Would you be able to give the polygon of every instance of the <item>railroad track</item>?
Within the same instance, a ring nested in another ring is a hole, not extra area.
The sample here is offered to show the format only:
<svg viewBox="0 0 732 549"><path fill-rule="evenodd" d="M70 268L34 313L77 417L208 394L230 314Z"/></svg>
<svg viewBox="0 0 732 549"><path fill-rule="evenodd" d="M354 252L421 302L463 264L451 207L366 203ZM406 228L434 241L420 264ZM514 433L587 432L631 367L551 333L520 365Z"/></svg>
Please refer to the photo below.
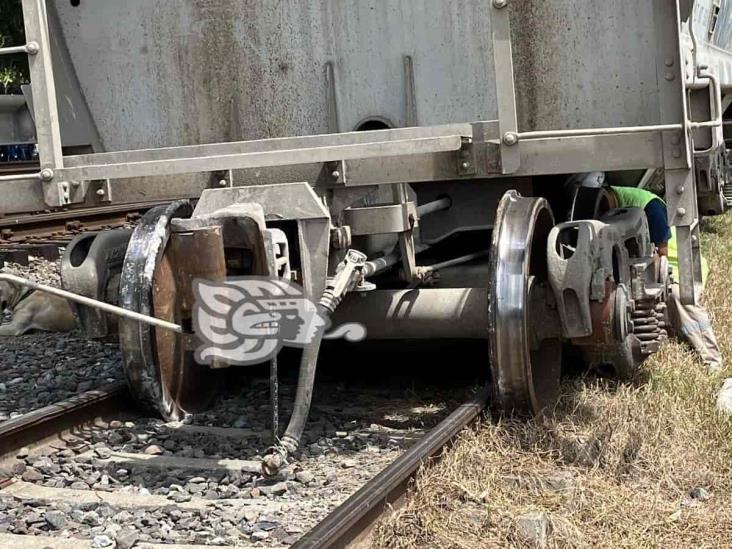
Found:
<svg viewBox="0 0 732 549"><path fill-rule="evenodd" d="M13 217L0 217L0 264L4 261L27 265L29 255L55 261L59 256L59 247L64 246L75 236L85 232L119 228L133 225L145 212L162 203L158 201L92 207L32 214Z"/></svg>
<svg viewBox="0 0 732 549"><path fill-rule="evenodd" d="M489 391L486 389L473 398L462 404L446 418L404 453L301 538L291 549L318 549L348 547L369 547L372 528L381 517L402 503L411 482L422 467L433 459L439 458L440 453L450 445L461 431L478 418L488 404Z"/></svg>
<svg viewBox="0 0 732 549"><path fill-rule="evenodd" d="M165 202L157 201L146 201L124 204L91 206L50 212L42 212L5 217L0 216L0 251L29 249L64 244L81 232L118 228L134 222L146 211ZM38 162L8 162L0 164L0 175L30 173L39 170Z"/></svg>
<svg viewBox="0 0 732 549"><path fill-rule="evenodd" d="M383 411L396 400L390 396L373 410L374 400L357 404L358 408L315 401L312 422L325 424L324 430L350 429L332 432L337 443L344 442L335 454L319 454L314 449L280 478L265 482L257 477L260 465L259 456L249 455L242 440L253 438L263 450L267 435L258 429L201 425L205 421L188 424L147 424L145 416L132 412L125 385L115 383L0 424L0 466L12 467L13 477L0 482L0 546L5 547L71 547L75 549L110 546L125 547L136 535L108 525L128 517L131 523L149 520L161 529L177 520L209 532L198 537L186 534L160 538L142 533L140 547L156 547L155 542L166 543L167 549L201 543L211 546L255 546L312 548L367 546L369 530L377 518L402 498L420 466L439 454L461 429L480 415L488 400L485 391L461 404L442 411L431 430L418 428L425 421L405 421L403 417L414 403L397 404L389 413ZM364 470L353 483L340 485L358 453L354 448L369 449L368 436L357 422L400 444L393 452L371 453L360 465ZM214 451L208 456L198 447L190 457L162 450L175 447L171 437L185 435ZM342 500L344 492L353 494L337 507L307 509L307 504L318 492L331 493L332 498ZM399 428L369 424L368 412L390 418L403 423ZM311 525L320 520L311 530L286 523L284 519L300 513ZM74 485L59 481L69 470L84 471ZM138 439L125 445L105 442L133 432ZM338 464L338 480L321 479L333 464ZM240 458L221 458L228 444ZM215 525L232 524L238 535ZM88 538L62 541L64 534ZM151 441L161 445L151 451ZM240 483L243 476L256 479ZM364 415L365 421L351 419Z"/></svg>
<svg viewBox="0 0 732 549"><path fill-rule="evenodd" d="M4 247L26 245L50 242L66 242L81 232L119 227L136 221L141 214L155 206L160 205L161 201L151 201L125 204L98 206L52 212L47 212L11 217L0 218L0 246Z"/></svg>

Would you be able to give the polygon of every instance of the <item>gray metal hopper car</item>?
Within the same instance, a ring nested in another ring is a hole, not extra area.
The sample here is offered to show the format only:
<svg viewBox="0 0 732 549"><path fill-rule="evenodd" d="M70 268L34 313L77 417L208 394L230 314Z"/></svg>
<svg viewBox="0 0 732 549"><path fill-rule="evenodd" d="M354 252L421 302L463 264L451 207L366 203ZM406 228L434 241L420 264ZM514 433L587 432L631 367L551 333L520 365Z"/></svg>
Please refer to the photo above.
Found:
<svg viewBox="0 0 732 549"><path fill-rule="evenodd" d="M137 399L171 419L207 406L216 392L215 371L237 360L196 361L192 280L224 281L247 274L297 282L334 326L360 322L371 339L469 338L486 340L497 407L538 413L557 396L563 352L572 347L592 366L627 376L664 341L669 269L651 242L642 209L607 209L602 192L576 192L565 184L572 175L602 171L614 185L645 186L655 181L662 189L679 242L681 299L694 303L700 289L699 216L722 213L732 198L725 187L728 169L724 115L732 100L732 7L717 0L279 0L125 0L23 0L27 44L18 50L28 53L32 83L0 117L0 141L37 141L41 159L37 173L0 177L4 214L159 199L170 203L151 210L134 230L81 236L67 249L63 275L67 290L87 298L77 312L89 335L101 338L118 329L130 388ZM296 448L307 416L320 339L304 344L296 408L279 450L283 454ZM111 303L138 314L112 321L120 311L97 303Z"/></svg>

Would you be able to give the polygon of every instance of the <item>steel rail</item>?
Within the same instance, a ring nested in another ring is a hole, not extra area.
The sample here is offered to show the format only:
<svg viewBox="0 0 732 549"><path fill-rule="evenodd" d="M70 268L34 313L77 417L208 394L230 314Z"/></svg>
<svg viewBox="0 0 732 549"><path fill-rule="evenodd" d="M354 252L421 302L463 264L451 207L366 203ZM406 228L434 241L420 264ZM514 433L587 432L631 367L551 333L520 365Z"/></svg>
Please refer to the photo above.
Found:
<svg viewBox="0 0 732 549"><path fill-rule="evenodd" d="M126 384L122 382L116 382L72 397L68 399L33 411L16 418L0 423L0 460L7 457L22 447L38 444L49 437L57 435L127 406L129 397Z"/></svg>
<svg viewBox="0 0 732 549"><path fill-rule="evenodd" d="M17 227L38 225L62 220L67 221L116 214L143 212L156 206L168 203L170 201L152 201L148 202L139 202L123 204L96 206L52 212L47 212L35 214L27 214L10 217L0 218L0 227Z"/></svg>
<svg viewBox="0 0 732 549"><path fill-rule="evenodd" d="M375 477L338 507L294 544L290 549L319 549L347 547L363 538L374 523L390 506L404 497L411 481L422 466L432 458L437 457L440 451L453 442L458 433L479 417L482 412L487 406L491 388L486 387L476 396L460 406L445 419Z"/></svg>
<svg viewBox="0 0 732 549"><path fill-rule="evenodd" d="M119 227L129 222L135 214L139 215L156 206L166 203L158 201L98 206L45 213L29 214L0 218L0 246L11 247L24 243L33 243L40 239L55 237L58 241L69 240L79 233L101 230L111 227Z"/></svg>

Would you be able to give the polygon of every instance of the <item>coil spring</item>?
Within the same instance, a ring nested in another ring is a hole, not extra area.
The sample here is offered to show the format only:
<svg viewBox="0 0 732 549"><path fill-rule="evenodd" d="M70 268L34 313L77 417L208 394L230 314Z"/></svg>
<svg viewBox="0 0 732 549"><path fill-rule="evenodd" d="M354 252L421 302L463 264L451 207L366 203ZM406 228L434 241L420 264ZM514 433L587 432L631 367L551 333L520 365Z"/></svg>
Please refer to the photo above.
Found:
<svg viewBox="0 0 732 549"><path fill-rule="evenodd" d="M636 307L631 315L631 319L633 328L633 334L640 340L642 351L647 354L655 351L661 343L667 339L668 335L666 323L666 313L667 307L665 303L654 300L643 300L636 303Z"/></svg>

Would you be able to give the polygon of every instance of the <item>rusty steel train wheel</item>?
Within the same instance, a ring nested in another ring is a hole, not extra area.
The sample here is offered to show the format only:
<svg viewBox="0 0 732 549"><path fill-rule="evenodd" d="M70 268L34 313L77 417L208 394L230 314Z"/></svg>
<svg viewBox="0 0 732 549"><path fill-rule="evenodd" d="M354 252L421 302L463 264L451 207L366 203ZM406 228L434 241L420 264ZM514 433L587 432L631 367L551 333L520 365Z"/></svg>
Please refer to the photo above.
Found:
<svg viewBox="0 0 732 549"><path fill-rule="evenodd" d="M145 408L158 412L167 421L181 420L187 414L205 410L217 394L219 386L219 373L195 362L190 345L186 345L185 336L128 319L121 319L119 330L125 375L133 397ZM121 307L180 324L179 306L180 298L176 285L169 243L171 219L191 217L192 209L189 201L182 200L154 208L145 214L134 231L128 247L121 276L119 298Z"/></svg>
<svg viewBox="0 0 732 549"><path fill-rule="evenodd" d="M523 414L538 414L552 405L558 397L561 371L562 343L556 336L544 337L546 325L552 322L551 309L544 305L549 297L546 245L549 233L554 225L554 217L546 200L541 198L523 197L515 191L508 191L500 202L493 231L490 267L489 307L491 362L495 406L502 411Z"/></svg>

